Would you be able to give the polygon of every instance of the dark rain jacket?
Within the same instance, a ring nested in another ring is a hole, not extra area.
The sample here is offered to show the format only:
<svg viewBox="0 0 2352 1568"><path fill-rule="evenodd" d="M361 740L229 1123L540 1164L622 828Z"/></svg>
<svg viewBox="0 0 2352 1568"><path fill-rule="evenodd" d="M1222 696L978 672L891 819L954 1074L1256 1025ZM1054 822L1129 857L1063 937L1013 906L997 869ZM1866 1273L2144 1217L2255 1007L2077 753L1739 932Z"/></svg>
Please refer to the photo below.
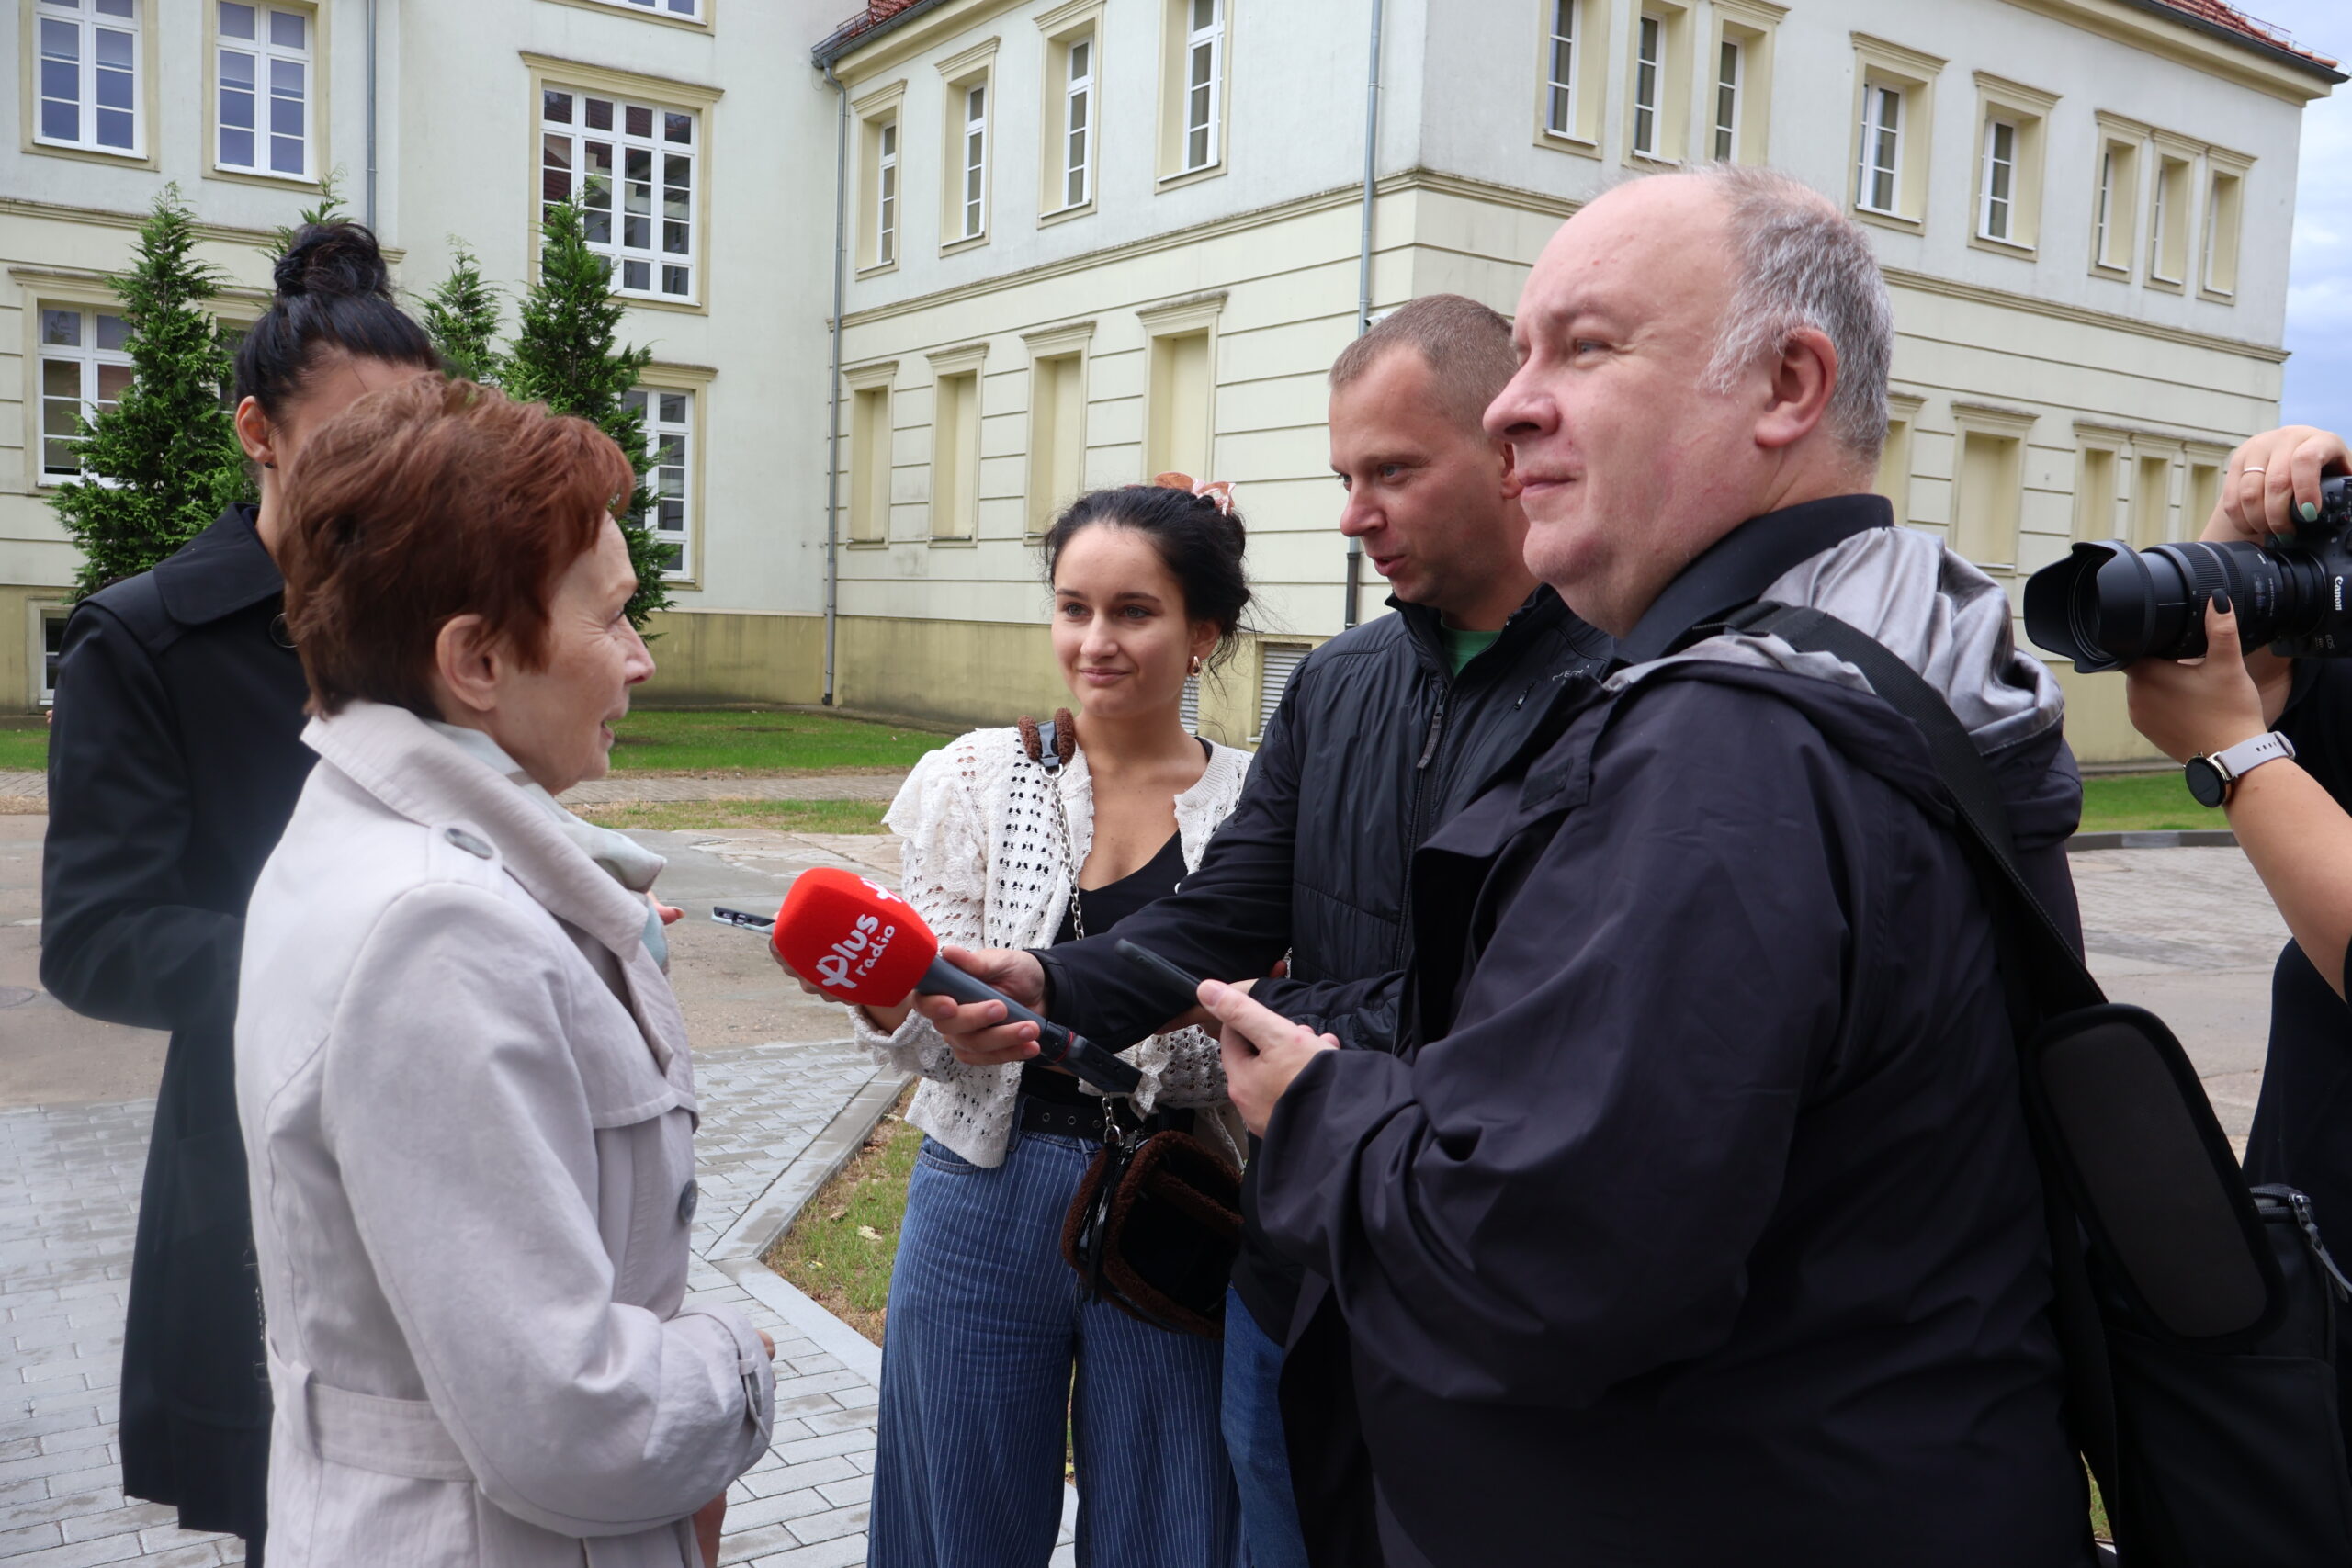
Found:
<svg viewBox="0 0 2352 1568"><path fill-rule="evenodd" d="M245 905L255 879L288 820L314 757L300 741L307 686L280 617L282 578L254 533L254 508L239 505L152 571L120 581L81 603L69 622L57 680L43 874L42 985L74 1010L114 1022L171 1031L139 1210L124 1342L119 1434L125 1493L177 1506L183 1526L259 1538L265 1523L269 1412L244 1158L234 1099L232 1032Z"/></svg>
<svg viewBox="0 0 2352 1568"><path fill-rule="evenodd" d="M1353 1387L1377 1479L1387 1562L1640 1564L2068 1568L2089 1562L2084 1483L2063 1423L2044 1220L1987 915L1917 730L1867 690L1781 647L1781 659L1747 646L1662 661L1578 694L1541 741L1414 858L1415 953L1398 1054L1323 1053L1279 1100L1260 1156L1261 1219L1274 1245L1328 1281L1352 1352ZM2021 858L2072 926L2062 845L2079 816L2079 785L2058 728L2054 682L2010 649L2001 591L1929 539L1880 527L1822 559L1898 545L1921 573L1797 572L1765 597L1814 604L1874 632L1867 599L1956 584L2003 663L1970 675L2024 686L1991 760L2012 811ZM1718 607L1747 602L1775 577L1762 571ZM1883 502L1822 504L1883 520ZM1933 626L1939 604L1901 612Z"/></svg>
<svg viewBox="0 0 2352 1568"><path fill-rule="evenodd" d="M1304 660L1266 727L1240 799L1178 892L1127 918L1117 933L1197 974L1226 978L1261 976L1288 954L1289 978L1261 980L1253 993L1285 1014L1332 1031L1351 1046L1392 1049L1406 942L1405 874L1413 850L1467 802L1534 731L1572 675L1604 666L1610 639L1571 614L1552 589L1540 586L1458 677L1450 672L1436 611L1391 599L1395 613L1340 635ZM1100 938L1037 951L1047 976L1051 1015L1093 1039L1122 1047L1146 1036L1170 1017L1168 990ZM1247 1246L1235 1281L1253 1316L1278 1341L1288 1330L1296 1279L1255 1246Z"/></svg>

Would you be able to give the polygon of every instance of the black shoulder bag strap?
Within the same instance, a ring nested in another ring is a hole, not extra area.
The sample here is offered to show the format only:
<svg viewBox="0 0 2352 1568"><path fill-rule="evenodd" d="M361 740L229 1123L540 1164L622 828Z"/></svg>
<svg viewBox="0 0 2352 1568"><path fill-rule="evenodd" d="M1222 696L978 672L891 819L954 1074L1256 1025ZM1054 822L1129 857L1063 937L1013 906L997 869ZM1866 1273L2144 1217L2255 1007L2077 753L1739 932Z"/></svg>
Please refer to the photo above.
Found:
<svg viewBox="0 0 2352 1568"><path fill-rule="evenodd" d="M2022 1087L2052 1224L2055 1324L2062 1342L2074 1435L2111 1506L2139 1489L2119 1472L2118 1399L2102 1295L2120 1297L2133 1325L2176 1343L2224 1350L2248 1343L2267 1328L2278 1310L2279 1273L2241 1172L2186 1054L2160 1020L2137 1008L2109 1003L2075 948L2034 893L2018 863L2006 806L1990 768L1946 700L1904 661L1859 629L1817 610L1758 604L1729 618L1730 629L1778 637L1801 650L1827 652L1851 666L1923 735L1995 922L2001 971L2016 1026ZM2131 1525L2118 1517L2119 1542L2131 1541ZM2085 1245L2098 1265L2095 1285Z"/></svg>

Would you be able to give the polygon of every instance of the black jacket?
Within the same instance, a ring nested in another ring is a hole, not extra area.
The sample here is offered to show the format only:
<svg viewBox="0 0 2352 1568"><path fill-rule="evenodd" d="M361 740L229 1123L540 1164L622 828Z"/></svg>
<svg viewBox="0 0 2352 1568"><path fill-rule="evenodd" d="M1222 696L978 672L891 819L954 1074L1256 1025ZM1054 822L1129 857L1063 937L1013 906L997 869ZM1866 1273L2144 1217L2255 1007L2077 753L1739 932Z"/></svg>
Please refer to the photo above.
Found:
<svg viewBox="0 0 2352 1568"><path fill-rule="evenodd" d="M2089 1561L2083 1473L2064 1429L2040 1180L2028 1143L1990 925L1917 729L1870 694L1775 669L1694 660L1654 670L1622 694L1588 685L1543 744L1419 851L1413 866L1414 960L1399 1055L1340 1051L1315 1057L1278 1104L1260 1156L1261 1219L1274 1245L1329 1281L1352 1348L1353 1387L1386 1515L1381 1531L1391 1563L1779 1564L2055 1568ZM2063 842L2079 814L2079 787L2056 726L1993 758L2034 879L2064 891Z"/></svg>
<svg viewBox="0 0 2352 1568"><path fill-rule="evenodd" d="M260 1537L264 1524L269 1413L243 1154L233 1095L232 1029L245 903L264 862L277 841L314 758L300 742L306 682L279 616L283 580L254 533L254 508L238 505L153 570L115 584L80 604L69 622L58 675L50 757L50 819L44 853L41 983L70 1008L114 1022L171 1031L140 1208L125 1330L119 1434L126 1494L177 1506L183 1526Z"/></svg>
<svg viewBox="0 0 2352 1568"><path fill-rule="evenodd" d="M1406 942L1405 876L1412 851L1469 800L1534 730L1572 674L1604 664L1611 644L1542 586L1510 617L1495 642L1453 676L1444 656L1437 612L1391 599L1397 613L1348 631L1302 661L1267 727L1240 798L1179 891L1129 918L1117 933L1197 974L1225 978L1262 976L1287 953L1289 978L1261 981L1253 993L1277 1010L1372 1050L1392 1049ZM1054 1017L1091 1038L1125 1047L1170 1018L1168 991L1098 939L1041 950ZM1278 1340L1286 1333L1297 1284L1288 1271L1249 1247L1235 1280L1253 1315Z"/></svg>

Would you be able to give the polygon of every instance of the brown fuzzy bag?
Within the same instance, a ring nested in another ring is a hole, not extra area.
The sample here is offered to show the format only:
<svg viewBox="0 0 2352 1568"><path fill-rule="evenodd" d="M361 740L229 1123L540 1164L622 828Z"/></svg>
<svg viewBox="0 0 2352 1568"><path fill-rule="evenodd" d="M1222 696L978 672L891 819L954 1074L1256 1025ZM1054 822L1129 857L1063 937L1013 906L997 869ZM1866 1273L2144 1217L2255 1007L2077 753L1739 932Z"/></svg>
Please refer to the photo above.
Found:
<svg viewBox="0 0 2352 1568"><path fill-rule="evenodd" d="M1088 1170L1066 1219L1062 1241L1064 1258L1080 1273L1086 1299L1105 1299L1133 1318L1170 1331L1213 1338L1221 1337L1227 1286L1241 1238L1240 1175L1226 1159L1186 1133L1162 1132L1139 1139L1133 1134L1105 1145Z"/></svg>

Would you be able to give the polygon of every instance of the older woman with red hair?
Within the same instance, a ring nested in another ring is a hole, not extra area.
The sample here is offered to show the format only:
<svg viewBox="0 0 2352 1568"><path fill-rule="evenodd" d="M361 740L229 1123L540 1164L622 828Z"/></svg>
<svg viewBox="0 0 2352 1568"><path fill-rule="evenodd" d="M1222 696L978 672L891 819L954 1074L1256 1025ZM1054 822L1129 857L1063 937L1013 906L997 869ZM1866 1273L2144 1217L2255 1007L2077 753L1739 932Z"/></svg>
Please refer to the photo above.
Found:
<svg viewBox="0 0 2352 1568"><path fill-rule="evenodd" d="M623 610L637 582L610 507L633 478L619 450L591 424L432 376L367 398L313 437L288 492L287 616L312 693L307 742L320 759L252 897L235 1052L276 1408L269 1494L273 1565L486 1564L696 1568L716 1543L718 1498L767 1447L775 1394L766 1338L729 1310L684 1307L697 1106L682 1021L663 972L660 912L646 892L661 863L624 838L569 817L552 795L605 771L612 727L654 665Z"/></svg>

